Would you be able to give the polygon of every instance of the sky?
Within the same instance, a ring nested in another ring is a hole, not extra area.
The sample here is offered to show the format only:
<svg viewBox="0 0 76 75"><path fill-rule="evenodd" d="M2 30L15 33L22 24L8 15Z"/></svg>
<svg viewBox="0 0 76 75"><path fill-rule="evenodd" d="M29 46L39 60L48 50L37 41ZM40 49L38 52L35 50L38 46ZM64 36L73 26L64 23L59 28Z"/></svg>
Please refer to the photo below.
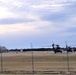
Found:
<svg viewBox="0 0 76 75"><path fill-rule="evenodd" d="M65 41L67 41L68 46L76 46L76 0L0 0L0 45L7 47L8 49L17 48L31 48L31 44L32 42L33 48L40 48L51 47L52 43L58 44L65 47L66 45Z"/></svg>

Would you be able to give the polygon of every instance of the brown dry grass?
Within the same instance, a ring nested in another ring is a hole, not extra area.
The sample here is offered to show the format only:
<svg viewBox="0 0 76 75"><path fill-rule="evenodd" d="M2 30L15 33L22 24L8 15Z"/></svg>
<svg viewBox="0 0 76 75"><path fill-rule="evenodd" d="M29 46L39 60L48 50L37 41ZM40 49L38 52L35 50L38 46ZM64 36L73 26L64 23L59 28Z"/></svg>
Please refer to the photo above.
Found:
<svg viewBox="0 0 76 75"><path fill-rule="evenodd" d="M38 51L34 52L34 70L37 71L67 71L67 63L66 59L67 61L66 54L62 54L58 53L60 54L55 54L52 52L49 51L45 52L47 51L41 52L36 52ZM3 71L32 71L32 61L31 52L20 52L18 53L14 52L10 52L8 53L4 53L2 54L3 58ZM69 53L69 59L70 59L69 63L70 67L70 71L76 71L76 58L75 60L76 56L75 53L71 53L70 55Z"/></svg>

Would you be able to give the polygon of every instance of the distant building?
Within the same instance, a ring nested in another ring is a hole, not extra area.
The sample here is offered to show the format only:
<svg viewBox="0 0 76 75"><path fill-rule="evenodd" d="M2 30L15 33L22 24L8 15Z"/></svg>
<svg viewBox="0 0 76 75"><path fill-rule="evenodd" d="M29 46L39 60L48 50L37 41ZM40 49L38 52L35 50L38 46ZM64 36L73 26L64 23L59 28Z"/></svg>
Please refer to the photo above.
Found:
<svg viewBox="0 0 76 75"><path fill-rule="evenodd" d="M0 46L0 52L8 52L8 49L4 46Z"/></svg>

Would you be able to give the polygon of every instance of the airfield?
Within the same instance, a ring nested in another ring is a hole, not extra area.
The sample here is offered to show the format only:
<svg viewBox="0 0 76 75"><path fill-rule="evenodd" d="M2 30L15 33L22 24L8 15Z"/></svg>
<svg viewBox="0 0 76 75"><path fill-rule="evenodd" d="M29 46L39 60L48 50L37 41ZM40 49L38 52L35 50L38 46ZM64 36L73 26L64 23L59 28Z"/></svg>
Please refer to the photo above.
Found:
<svg viewBox="0 0 76 75"><path fill-rule="evenodd" d="M56 74L61 75L66 75L66 74L68 71L68 65L69 63L69 72L71 72L76 73L76 52L68 53L68 64L67 63L67 52L65 51L62 53L56 53L56 54L52 51L33 51L33 62L32 59L32 51L28 51L24 52L10 52L2 53L2 61L0 60L0 70L1 74L2 72L6 74L10 74L14 73L12 74L16 73L15 74L17 73L19 75L19 72L21 75L21 73L26 75L26 73L31 75L33 70L35 74L33 75L43 75L45 74L50 75L48 74L54 75L58 75ZM0 59L1 59L1 53L0 55Z"/></svg>

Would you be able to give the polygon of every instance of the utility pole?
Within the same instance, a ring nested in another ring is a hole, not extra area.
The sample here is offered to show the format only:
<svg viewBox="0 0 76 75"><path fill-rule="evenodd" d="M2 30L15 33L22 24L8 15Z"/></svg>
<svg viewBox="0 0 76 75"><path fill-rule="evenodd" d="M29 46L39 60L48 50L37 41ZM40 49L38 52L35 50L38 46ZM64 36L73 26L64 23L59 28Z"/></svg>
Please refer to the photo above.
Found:
<svg viewBox="0 0 76 75"><path fill-rule="evenodd" d="M66 52L67 56L67 67L68 73L70 69L69 66L69 60L68 49L67 41L65 41L66 45L66 49L67 53Z"/></svg>
<svg viewBox="0 0 76 75"><path fill-rule="evenodd" d="M32 61L32 69L33 75L34 75L34 61L33 50L33 46L31 42L31 49Z"/></svg>

